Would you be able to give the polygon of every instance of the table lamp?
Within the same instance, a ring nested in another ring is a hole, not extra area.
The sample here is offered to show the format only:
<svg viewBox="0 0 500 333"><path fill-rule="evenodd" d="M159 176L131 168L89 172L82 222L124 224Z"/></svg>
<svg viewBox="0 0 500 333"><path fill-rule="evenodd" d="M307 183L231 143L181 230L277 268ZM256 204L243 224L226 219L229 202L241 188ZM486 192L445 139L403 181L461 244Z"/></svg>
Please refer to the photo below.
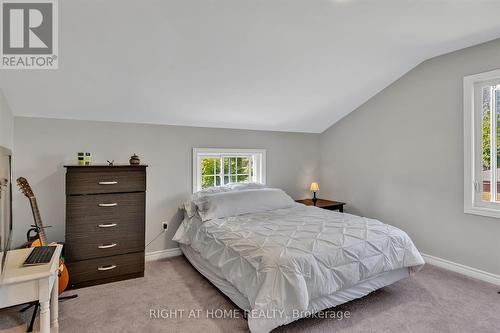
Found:
<svg viewBox="0 0 500 333"><path fill-rule="evenodd" d="M310 191L313 192L313 197L312 201L315 206L317 201L316 192L319 191L319 184L316 182L312 182L310 186Z"/></svg>

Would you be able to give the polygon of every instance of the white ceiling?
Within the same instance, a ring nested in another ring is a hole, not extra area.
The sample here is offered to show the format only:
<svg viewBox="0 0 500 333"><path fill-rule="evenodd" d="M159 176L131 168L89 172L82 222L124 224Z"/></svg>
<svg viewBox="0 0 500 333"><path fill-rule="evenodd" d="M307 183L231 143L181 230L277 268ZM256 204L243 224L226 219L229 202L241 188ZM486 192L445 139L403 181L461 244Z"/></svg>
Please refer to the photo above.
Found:
<svg viewBox="0 0 500 333"><path fill-rule="evenodd" d="M15 115L26 116L217 127L309 132L321 132L360 105L420 62L434 56L500 37L500 0L216 0L73 0L59 2L60 22L59 69L54 71L41 70L35 71L0 70L0 84Z"/></svg>

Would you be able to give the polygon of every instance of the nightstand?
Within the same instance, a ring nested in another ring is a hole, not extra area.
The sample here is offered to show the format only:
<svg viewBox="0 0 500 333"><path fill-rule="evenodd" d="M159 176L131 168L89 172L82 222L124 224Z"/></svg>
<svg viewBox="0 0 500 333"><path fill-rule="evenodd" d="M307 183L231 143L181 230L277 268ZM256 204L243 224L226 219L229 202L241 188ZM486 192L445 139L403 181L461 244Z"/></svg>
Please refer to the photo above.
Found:
<svg viewBox="0 0 500 333"><path fill-rule="evenodd" d="M343 206L346 204L342 202L333 201L322 199L317 199L315 206L312 199L304 199L302 200L296 200L296 202L301 203L307 206L314 206L325 209L330 210L338 210L339 212L343 212Z"/></svg>

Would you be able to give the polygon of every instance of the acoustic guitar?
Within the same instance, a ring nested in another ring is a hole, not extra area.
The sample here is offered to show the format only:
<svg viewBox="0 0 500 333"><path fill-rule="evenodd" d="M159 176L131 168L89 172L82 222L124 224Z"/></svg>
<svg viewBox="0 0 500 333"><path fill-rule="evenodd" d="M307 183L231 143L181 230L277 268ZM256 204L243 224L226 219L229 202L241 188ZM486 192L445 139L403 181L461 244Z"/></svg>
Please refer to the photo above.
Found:
<svg viewBox="0 0 500 333"><path fill-rule="evenodd" d="M31 206L36 228L38 237L31 245L31 247L45 246L49 245L48 243L38 207L36 198L27 180L20 176L17 180L17 184L20 190L29 200ZM60 295L67 287L69 282L69 273L63 259L61 257L60 261L59 276L59 286L58 290Z"/></svg>

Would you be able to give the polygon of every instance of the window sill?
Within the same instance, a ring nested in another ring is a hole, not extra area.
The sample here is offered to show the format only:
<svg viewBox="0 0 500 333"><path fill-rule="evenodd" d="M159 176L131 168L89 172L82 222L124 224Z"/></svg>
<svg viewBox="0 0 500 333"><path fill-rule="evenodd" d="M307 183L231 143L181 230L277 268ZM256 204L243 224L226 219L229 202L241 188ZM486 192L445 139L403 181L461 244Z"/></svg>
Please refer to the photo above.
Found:
<svg viewBox="0 0 500 333"><path fill-rule="evenodd" d="M469 214L477 215L494 218L500 218L500 209L495 209L483 207L468 207L464 208L464 213Z"/></svg>

